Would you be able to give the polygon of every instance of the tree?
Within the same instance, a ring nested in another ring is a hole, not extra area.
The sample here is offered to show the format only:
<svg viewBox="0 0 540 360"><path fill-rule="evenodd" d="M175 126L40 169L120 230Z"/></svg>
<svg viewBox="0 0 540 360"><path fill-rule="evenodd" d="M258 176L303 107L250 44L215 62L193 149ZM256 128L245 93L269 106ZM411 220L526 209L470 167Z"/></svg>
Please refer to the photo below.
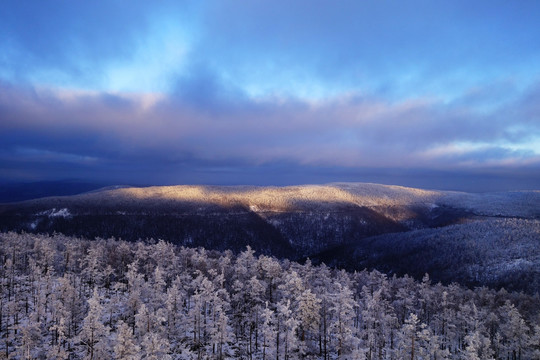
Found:
<svg viewBox="0 0 540 360"><path fill-rule="evenodd" d="M464 339L466 345L463 351L465 358L473 360L489 360L493 358L493 352L490 347L491 343L488 337L486 336L484 327L480 320L476 305L473 302L470 307L471 311L468 317L469 321L467 325L468 333Z"/></svg>
<svg viewBox="0 0 540 360"><path fill-rule="evenodd" d="M141 357L139 353L141 348L136 344L136 340L131 329L128 324L127 324L121 320L117 323L117 329L116 340L113 347L115 358L119 360L139 360Z"/></svg>
<svg viewBox="0 0 540 360"><path fill-rule="evenodd" d="M534 330L534 332L530 339L530 343L531 347L530 354L531 358L535 360L540 360L540 325L535 325Z"/></svg>
<svg viewBox="0 0 540 360"><path fill-rule="evenodd" d="M330 326L331 333L334 334L335 340L335 344L334 346L339 359L344 358L351 354L358 344L358 339L354 333L354 309L356 305L352 292L348 286L343 286L339 283L337 283L337 292L332 298L332 302L330 310L332 314L333 320Z"/></svg>
<svg viewBox="0 0 540 360"><path fill-rule="evenodd" d="M418 318L414 313L410 313L409 317L406 320L402 327L400 335L399 344L399 352L400 358L413 360L417 358L418 347L419 347L417 334L419 326L420 326Z"/></svg>
<svg viewBox="0 0 540 360"><path fill-rule="evenodd" d="M363 345L366 352L366 358L369 360L376 358L377 351L379 354L378 359L384 355L382 353L385 346L387 332L393 336L391 327L395 326L395 316L387 300L382 297L383 287L373 292L364 285L362 292L363 310L361 311L363 326ZM392 350L392 338L389 338L390 350Z"/></svg>
<svg viewBox="0 0 540 360"><path fill-rule="evenodd" d="M135 333L135 316L140 306L142 301L141 299L143 290L144 280L141 274L138 273L138 261L135 261L128 265L128 270L126 274L126 278L128 283L128 297L126 307L127 317L128 323L132 328L132 332Z"/></svg>
<svg viewBox="0 0 540 360"><path fill-rule="evenodd" d="M167 339L154 332L149 332L144 335L142 342L142 349L143 359L148 360L168 360L172 357L168 354L170 345Z"/></svg>
<svg viewBox="0 0 540 360"><path fill-rule="evenodd" d="M304 355L308 352L314 352L313 345L310 350L309 342L315 339L315 332L319 329L320 319L321 300L319 299L309 289L302 292L298 301L298 305L297 318L299 322L300 341L302 349L301 350Z"/></svg>
<svg viewBox="0 0 540 360"><path fill-rule="evenodd" d="M82 260L82 273L83 277L87 282L89 287L92 288L97 285L101 285L103 278L103 273L102 254L104 253L103 248L101 241L94 241L91 245L87 252L87 254Z"/></svg>
<svg viewBox="0 0 540 360"><path fill-rule="evenodd" d="M262 356L262 360L273 359L275 358L276 348L275 349L276 339L276 328L275 330L276 318L275 313L268 306L268 301L261 315L262 322L260 326L261 328Z"/></svg>
<svg viewBox="0 0 540 360"><path fill-rule="evenodd" d="M143 302L140 306L135 318L136 333L139 338L143 337L148 333L152 332L161 333L162 331L162 324L165 320L165 318L162 314L164 309L155 310L153 311L146 306Z"/></svg>
<svg viewBox="0 0 540 360"><path fill-rule="evenodd" d="M61 316L58 323L53 325L51 329L56 335L56 340L47 351L47 358L57 360L64 360L69 358L69 353L66 349L65 345L68 341L66 334L66 330L67 328L65 319ZM72 348L69 345L68 348Z"/></svg>
<svg viewBox="0 0 540 360"><path fill-rule="evenodd" d="M226 347L227 343L233 340L229 323L228 317L225 312L223 308L223 304L215 302L213 306L212 325L210 329L210 342L212 345L212 356L215 356L216 359L220 360L225 358L226 351Z"/></svg>
<svg viewBox="0 0 540 360"><path fill-rule="evenodd" d="M501 310L502 319L501 326L502 344L504 353L513 360L521 360L523 355L524 348L526 347L530 340L528 335L529 329L518 310L511 302L507 300Z"/></svg>
<svg viewBox="0 0 540 360"><path fill-rule="evenodd" d="M34 359L39 357L39 352L42 344L40 340L41 340L41 336L40 332L39 325L35 316L31 316L28 322L20 325L19 328L20 333L19 335L21 343L17 350L15 354L21 359L29 360Z"/></svg>
<svg viewBox="0 0 540 360"><path fill-rule="evenodd" d="M85 359L91 360L105 358L110 355L108 353L108 347L107 340L108 342L109 329L105 326L101 320L102 314L102 306L100 303L100 297L97 288L94 288L93 295L88 301L89 310L87 315L84 319L81 331L79 335L80 340L86 350Z"/></svg>
<svg viewBox="0 0 540 360"><path fill-rule="evenodd" d="M179 277L173 282L172 286L167 289L167 297L165 303L167 326L167 337L169 341L179 336L179 332L178 329L181 323L181 318L184 313L181 313L182 305L182 295L179 288Z"/></svg>
<svg viewBox="0 0 540 360"><path fill-rule="evenodd" d="M298 324L298 320L294 318L290 305L291 305L291 301L288 299L277 304L278 329L277 334L276 352L278 357L280 353L283 354L283 360L290 360L298 348L298 342L295 334Z"/></svg>

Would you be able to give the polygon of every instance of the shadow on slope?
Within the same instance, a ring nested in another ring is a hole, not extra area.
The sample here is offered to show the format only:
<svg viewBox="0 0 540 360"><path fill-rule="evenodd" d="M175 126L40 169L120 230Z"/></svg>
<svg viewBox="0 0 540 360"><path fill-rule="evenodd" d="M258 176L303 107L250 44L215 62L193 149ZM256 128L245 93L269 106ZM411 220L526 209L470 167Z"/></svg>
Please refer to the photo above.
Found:
<svg viewBox="0 0 540 360"><path fill-rule="evenodd" d="M533 294L540 289L540 220L512 219L482 219L436 229L425 229L401 233L389 234L367 238L358 242L333 248L312 258L314 263L324 262L332 266L342 267L350 270L375 269L390 274L402 275L407 274L419 279L427 272L433 280L444 283L457 282L470 286L488 286L496 288L504 287L508 290L523 291Z"/></svg>

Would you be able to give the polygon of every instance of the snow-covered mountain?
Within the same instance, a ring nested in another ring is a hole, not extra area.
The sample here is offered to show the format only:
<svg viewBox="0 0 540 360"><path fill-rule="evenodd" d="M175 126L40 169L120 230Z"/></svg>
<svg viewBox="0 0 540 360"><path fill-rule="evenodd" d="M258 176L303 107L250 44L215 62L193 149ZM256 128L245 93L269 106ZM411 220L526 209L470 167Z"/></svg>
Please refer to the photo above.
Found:
<svg viewBox="0 0 540 360"><path fill-rule="evenodd" d="M46 233L58 232L90 238L103 238L114 237L130 240L150 238L161 239L180 245L205 247L209 249L241 251L247 244L260 253L295 259L310 257L331 261L330 254L339 254L338 264L346 263L351 268L366 266L394 271L387 263L393 257L379 256L380 263L360 261L353 255L369 243L364 240L374 236L457 225L446 229L457 236L464 231L473 234L474 230L456 224L478 222L493 218L540 219L540 191L476 194L426 190L394 186L360 183L333 183L325 185L312 185L281 187L232 186L171 186L136 188L132 187L112 187L74 196L44 198L0 206L0 230ZM413 242L409 237L400 238L388 235L384 239L396 239L406 251ZM488 226L489 230L498 233L499 227ZM395 250L391 240L385 240L389 248ZM441 251L438 256L456 256ZM458 250L465 252L473 250L465 247ZM394 257L405 255L392 253ZM435 267L428 271L440 271ZM415 267L415 272L424 270Z"/></svg>
<svg viewBox="0 0 540 360"><path fill-rule="evenodd" d="M113 186L74 196L50 197L18 203L15 207L45 206L61 204L76 207L87 206L94 207L98 201L101 207L124 207L128 210L134 207L138 208L142 205L160 208L164 206L177 205L176 212L192 211L193 207L188 205L201 205L225 207L243 207L257 213L272 212L311 211L326 209L332 211L346 205L361 207L402 206L448 206L467 209L480 215L501 216L540 217L540 208L538 204L540 197L540 191L523 191L496 193L472 193L426 190L396 186L365 183L332 183L324 185L309 185L278 187L236 186L202 186L190 185L143 187Z"/></svg>
<svg viewBox="0 0 540 360"><path fill-rule="evenodd" d="M420 279L425 273L429 273L435 281L441 281L445 283L456 282L473 286L504 287L508 290L524 290L532 294L540 290L540 220L509 218L488 218L437 228L422 229L399 233L386 234L363 239L353 244L345 244L325 251L313 257L315 263L323 262L330 265L350 269L376 268L387 273L402 275L408 274Z"/></svg>

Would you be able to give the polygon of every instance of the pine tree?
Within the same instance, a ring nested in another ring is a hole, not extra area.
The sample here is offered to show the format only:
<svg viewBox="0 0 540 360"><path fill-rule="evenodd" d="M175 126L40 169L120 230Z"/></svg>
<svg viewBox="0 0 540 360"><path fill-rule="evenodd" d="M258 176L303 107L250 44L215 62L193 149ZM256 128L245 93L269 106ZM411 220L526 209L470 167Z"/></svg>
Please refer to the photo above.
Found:
<svg viewBox="0 0 540 360"><path fill-rule="evenodd" d="M475 360L489 360L493 358L493 353L490 347L491 343L489 339L485 334L484 327L481 322L476 305L473 302L470 307L471 311L468 317L469 322L467 326L468 332L464 339L466 345L463 351L464 358Z"/></svg>
<svg viewBox="0 0 540 360"><path fill-rule="evenodd" d="M182 295L181 295L178 283L180 281L174 281L171 287L168 288L166 298L165 304L167 325L167 337L169 341L179 336L179 332L178 329L181 323L181 319L182 313L180 312L182 307Z"/></svg>
<svg viewBox="0 0 540 360"><path fill-rule="evenodd" d="M140 306L142 301L141 299L143 290L144 280L141 274L138 273L138 261L135 261L128 265L128 270L126 274L126 278L128 283L128 297L125 312L126 310L126 316L128 323L132 328L132 332L135 333L135 316Z"/></svg>
<svg viewBox="0 0 540 360"><path fill-rule="evenodd" d="M70 355L66 348L66 343L69 341L66 335L67 328L65 319L61 316L58 323L53 325L50 330L56 334L56 339L50 347L47 352L47 359L61 360L68 359ZM68 349L72 347L69 345Z"/></svg>
<svg viewBox="0 0 540 360"><path fill-rule="evenodd" d="M540 360L540 325L535 325L534 328L534 332L530 339L530 347L531 345L530 354L531 358L535 360Z"/></svg>
<svg viewBox="0 0 540 360"><path fill-rule="evenodd" d="M87 252L87 254L82 260L82 275L85 280L90 288L97 286L102 284L103 276L104 275L103 271L102 254L104 253L103 248L101 245L101 241L96 241L91 243L91 245Z"/></svg>

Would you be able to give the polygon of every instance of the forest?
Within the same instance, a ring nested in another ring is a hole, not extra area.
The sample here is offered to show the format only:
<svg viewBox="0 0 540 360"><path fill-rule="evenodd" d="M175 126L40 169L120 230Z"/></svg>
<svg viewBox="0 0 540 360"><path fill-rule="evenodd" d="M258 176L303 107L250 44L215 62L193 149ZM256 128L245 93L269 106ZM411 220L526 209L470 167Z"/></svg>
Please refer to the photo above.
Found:
<svg viewBox="0 0 540 360"><path fill-rule="evenodd" d="M432 282L427 274L419 282L408 276L389 276L375 270L350 272L331 268L323 264L315 266L308 260L302 264L255 253L250 247L239 253L183 247L160 240L129 242L113 238L88 240L59 234L43 235L10 232L0 234L0 260L2 264L0 276L0 359L283 359L396 359L540 359L540 301L538 293L533 295L481 287L472 289L455 284L444 285Z"/></svg>
<svg viewBox="0 0 540 360"><path fill-rule="evenodd" d="M355 243L345 244L310 258L315 263L324 262L328 265L347 269L352 271L365 268L378 270L388 274L408 275L420 280L426 272L430 274L431 280L448 284L454 282L471 287L486 286L498 289L503 287L510 291L523 291L533 295L540 289L540 219L499 218L479 218L461 223L437 228L420 229L406 232L392 233L363 239Z"/></svg>

